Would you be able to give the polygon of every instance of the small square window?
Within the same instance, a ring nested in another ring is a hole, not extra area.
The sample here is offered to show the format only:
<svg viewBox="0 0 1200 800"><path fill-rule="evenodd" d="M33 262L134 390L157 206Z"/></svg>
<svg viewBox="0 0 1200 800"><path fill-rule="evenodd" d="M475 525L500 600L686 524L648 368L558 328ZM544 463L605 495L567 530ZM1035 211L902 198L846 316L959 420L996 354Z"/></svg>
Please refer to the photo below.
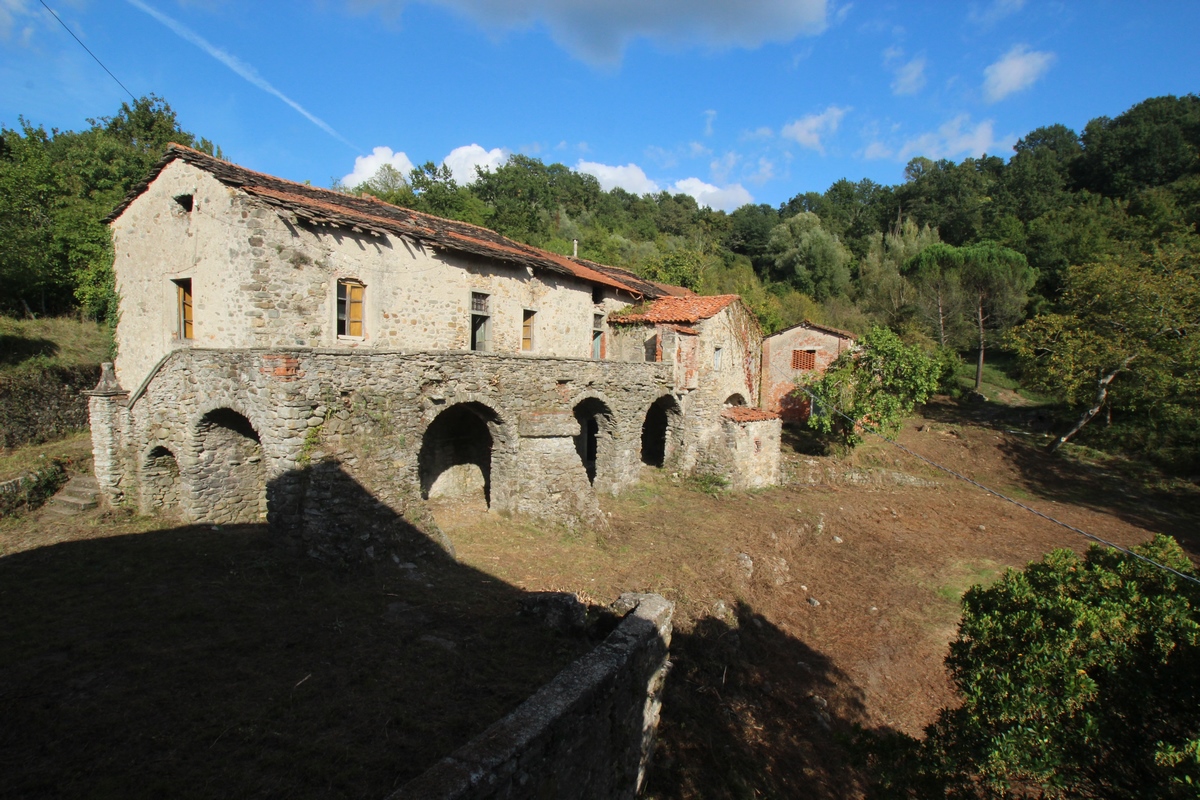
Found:
<svg viewBox="0 0 1200 800"><path fill-rule="evenodd" d="M792 369L797 370L812 370L816 369L816 350L792 350Z"/></svg>
<svg viewBox="0 0 1200 800"><path fill-rule="evenodd" d="M357 281L339 280L337 286L337 336L360 337L364 336L364 304L365 286Z"/></svg>
<svg viewBox="0 0 1200 800"><path fill-rule="evenodd" d="M189 340L193 338L193 306L192 283L190 278L174 280L177 298L176 335L177 339Z"/></svg>

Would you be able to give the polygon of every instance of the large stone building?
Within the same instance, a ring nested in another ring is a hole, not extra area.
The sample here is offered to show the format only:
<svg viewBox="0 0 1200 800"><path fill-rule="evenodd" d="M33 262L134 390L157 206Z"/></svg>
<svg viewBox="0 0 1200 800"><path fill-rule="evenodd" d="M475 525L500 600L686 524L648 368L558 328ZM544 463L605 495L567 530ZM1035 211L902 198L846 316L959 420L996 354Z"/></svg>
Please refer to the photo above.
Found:
<svg viewBox="0 0 1200 800"><path fill-rule="evenodd" d="M443 496L471 498L486 507L567 521L601 522L597 492L616 493L636 480L646 464L680 470L717 470L744 486L774 482L778 473L778 418L725 411L757 401L761 333L737 297L699 298L680 288L646 282L629 272L528 247L482 228L256 173L174 144L153 171L110 216L120 308L116 362L89 399L97 477L109 500L216 524L267 520L303 534L312 550L379 557L388 537L371 526L372 509L342 507L337 481L355 480L377 498L382 518L426 519L426 500ZM695 312L661 324L654 315L676 297Z"/></svg>

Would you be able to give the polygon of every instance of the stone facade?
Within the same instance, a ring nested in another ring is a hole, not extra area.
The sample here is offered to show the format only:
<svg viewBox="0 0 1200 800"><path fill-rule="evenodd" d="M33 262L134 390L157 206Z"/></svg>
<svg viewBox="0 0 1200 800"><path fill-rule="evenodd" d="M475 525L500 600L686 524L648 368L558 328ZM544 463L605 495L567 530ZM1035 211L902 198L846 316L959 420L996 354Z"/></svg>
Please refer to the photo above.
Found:
<svg viewBox="0 0 1200 800"><path fill-rule="evenodd" d="M755 447L742 446L721 411L757 402L760 334L752 316L736 297L695 298L707 311L694 327L664 326L644 331L613 323L618 308L687 290L651 284L621 270L530 248L480 228L254 173L176 145L111 218L120 309L118 359L89 398L97 478L109 501L218 525L269 520L301 535L312 552L340 558L382 557L394 544L383 531L373 533L370 509L341 508L335 483L341 469L372 491L382 509L427 523L426 501L463 496L498 512L526 514L572 524L603 524L597 494L616 493L634 483L645 465L729 474L735 486L758 486L778 471L778 450L762 446L771 437L755 434Z"/></svg>
<svg viewBox="0 0 1200 800"><path fill-rule="evenodd" d="M673 605L657 595L623 595L618 603L634 607L599 647L567 668L520 707L459 750L391 795L387 800L515 800L547 798L558 800L634 800L642 785L661 706L661 690L669 667L667 652L671 638Z"/></svg>
<svg viewBox="0 0 1200 800"><path fill-rule="evenodd" d="M796 387L796 378L822 374L840 354L853 347L855 336L850 333L805 322L764 338L762 344L762 408L779 414L787 422L803 422L809 416L808 400L790 396Z"/></svg>

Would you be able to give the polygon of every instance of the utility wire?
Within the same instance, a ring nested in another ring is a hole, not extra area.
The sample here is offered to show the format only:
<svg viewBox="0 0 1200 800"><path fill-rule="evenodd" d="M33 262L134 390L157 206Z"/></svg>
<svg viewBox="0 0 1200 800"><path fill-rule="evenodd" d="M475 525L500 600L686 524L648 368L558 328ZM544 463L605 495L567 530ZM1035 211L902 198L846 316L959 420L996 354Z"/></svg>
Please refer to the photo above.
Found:
<svg viewBox="0 0 1200 800"><path fill-rule="evenodd" d="M80 45L105 71L130 97L136 103L136 97L120 81L80 39L53 10L46 4L45 0L38 0L41 4Z"/></svg>
<svg viewBox="0 0 1200 800"><path fill-rule="evenodd" d="M833 412L846 420L853 426L892 445L937 469L997 497L1045 520L1074 532L1088 539L1126 554L1159 569L1173 574L1196 585L1200 585L1200 578L1187 574L1134 551L1057 519L920 454L864 424L853 419L839 409L831 408ZM797 387L806 395L814 406L821 405L815 395L804 386Z"/></svg>

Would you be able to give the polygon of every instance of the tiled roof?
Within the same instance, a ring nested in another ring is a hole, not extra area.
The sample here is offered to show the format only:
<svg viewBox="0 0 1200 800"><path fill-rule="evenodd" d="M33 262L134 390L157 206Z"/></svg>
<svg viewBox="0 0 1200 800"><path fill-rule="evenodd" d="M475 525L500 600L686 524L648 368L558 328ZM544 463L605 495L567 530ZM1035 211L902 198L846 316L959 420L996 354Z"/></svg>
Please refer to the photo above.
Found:
<svg viewBox="0 0 1200 800"><path fill-rule="evenodd" d="M488 229L395 206L370 196L355 196L288 181L241 167L179 144L170 144L165 155L104 221L110 222L118 218L173 160L179 159L207 172L222 183L239 189L310 224L342 228L360 233L403 236L435 248L493 259L524 267L572 276L588 282L624 291L637 296L650 298L689 292L681 287L669 287L647 281L625 270L580 259L573 259L514 241Z"/></svg>
<svg viewBox="0 0 1200 800"><path fill-rule="evenodd" d="M739 423L763 421L779 419L779 414L761 409L744 406L734 406L724 409L721 413L722 417Z"/></svg>
<svg viewBox="0 0 1200 800"><path fill-rule="evenodd" d="M632 313L610 315L609 321L615 323L686 323L693 324L701 320L710 318L740 298L738 295L718 295L714 296L676 296L660 297L647 306Z"/></svg>
<svg viewBox="0 0 1200 800"><path fill-rule="evenodd" d="M858 339L857 335L851 332L813 323L807 320L771 334L772 337L780 335L798 328L807 328L827 333L836 336L853 340Z"/></svg>

